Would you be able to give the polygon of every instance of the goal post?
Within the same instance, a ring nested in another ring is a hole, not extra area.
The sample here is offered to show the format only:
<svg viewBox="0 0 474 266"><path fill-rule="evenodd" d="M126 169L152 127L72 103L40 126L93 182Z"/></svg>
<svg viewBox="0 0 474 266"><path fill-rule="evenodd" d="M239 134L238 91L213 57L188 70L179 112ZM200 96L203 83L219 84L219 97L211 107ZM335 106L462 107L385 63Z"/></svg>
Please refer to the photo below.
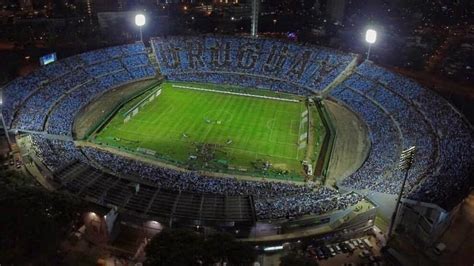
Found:
<svg viewBox="0 0 474 266"><path fill-rule="evenodd" d="M300 145L303 143L307 144L309 131L309 113L307 109L301 113L300 127L299 132L300 132L298 141L300 146L298 147L306 147L306 145Z"/></svg>
<svg viewBox="0 0 474 266"><path fill-rule="evenodd" d="M161 94L161 87L158 87L158 88L152 91L140 101L129 109L129 110L125 112L123 116L125 117L123 121L125 123L126 123L131 120L130 119L138 114L140 109L141 109L146 106L149 102L151 102Z"/></svg>

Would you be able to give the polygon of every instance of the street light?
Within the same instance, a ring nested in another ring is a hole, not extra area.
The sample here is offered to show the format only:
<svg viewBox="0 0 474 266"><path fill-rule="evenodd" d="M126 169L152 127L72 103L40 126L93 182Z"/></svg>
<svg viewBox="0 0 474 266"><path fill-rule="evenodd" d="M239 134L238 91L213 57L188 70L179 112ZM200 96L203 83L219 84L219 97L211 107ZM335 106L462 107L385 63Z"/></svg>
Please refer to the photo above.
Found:
<svg viewBox="0 0 474 266"><path fill-rule="evenodd" d="M365 35L366 40L369 44L369 46L367 56L367 60L369 60L372 43L373 45L376 41L377 37L377 33L376 31L372 29L368 29L366 32L366 37Z"/></svg>
<svg viewBox="0 0 474 266"><path fill-rule="evenodd" d="M143 41L142 30L142 26L144 26L146 21L146 19L144 15L142 14L137 14L135 17L135 24L139 27L140 31L140 39L142 43Z"/></svg>
<svg viewBox="0 0 474 266"><path fill-rule="evenodd" d="M414 146L402 151L400 158L398 169L401 170L405 170L405 174L401 187L397 200L394 212L393 212L391 221L388 234L389 239L392 236L395 225L398 210L402 196L406 181L408 177L409 170L411 167L413 163L416 150L416 149L417 148Z"/></svg>

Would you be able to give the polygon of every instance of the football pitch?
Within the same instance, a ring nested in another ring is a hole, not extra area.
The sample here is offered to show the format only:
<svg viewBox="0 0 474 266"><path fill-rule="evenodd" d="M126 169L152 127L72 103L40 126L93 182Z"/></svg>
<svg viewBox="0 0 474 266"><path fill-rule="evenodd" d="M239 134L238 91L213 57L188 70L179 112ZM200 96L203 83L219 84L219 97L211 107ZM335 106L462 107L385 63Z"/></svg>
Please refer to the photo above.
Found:
<svg viewBox="0 0 474 266"><path fill-rule="evenodd" d="M302 177L303 172L302 160L307 159L308 118L303 116L309 112L305 99L267 92L265 96L285 98L289 100L262 98L262 92L247 89L244 93L255 93L256 97L231 94L218 85L166 82L160 85L161 93L150 101L145 95L137 98L124 105L114 116L94 137L94 142L127 150L142 155L150 156L191 169L202 169L222 171L250 172L271 171L289 174ZM129 120L125 119L140 102L147 102Z"/></svg>

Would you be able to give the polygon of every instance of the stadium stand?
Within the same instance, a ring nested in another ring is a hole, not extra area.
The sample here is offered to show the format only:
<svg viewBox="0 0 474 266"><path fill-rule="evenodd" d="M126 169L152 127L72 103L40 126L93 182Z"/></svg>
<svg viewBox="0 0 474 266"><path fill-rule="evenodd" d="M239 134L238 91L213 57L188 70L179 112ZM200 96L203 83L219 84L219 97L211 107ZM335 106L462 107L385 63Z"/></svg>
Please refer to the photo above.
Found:
<svg viewBox="0 0 474 266"><path fill-rule="evenodd" d="M363 198L359 196L340 196L338 192L322 186L310 185L298 185L290 183L239 180L234 178L217 178L204 176L191 172L183 172L159 167L129 159L107 152L88 147L81 149L89 159L107 167L111 171L118 176L131 177L135 180L141 180L152 183L161 188L171 191L188 192L186 193L196 192L208 194L224 195L228 197L253 196L256 202L255 207L258 219L278 219L290 216L294 217L312 213L322 214L323 209L327 211L340 209L346 206L355 204ZM307 208L298 208L299 201L308 201ZM333 204L328 205L328 201Z"/></svg>
<svg viewBox="0 0 474 266"><path fill-rule="evenodd" d="M290 216L294 217L312 213L317 214L332 210L340 209L352 205L363 199L359 196L342 196L334 190L324 187L312 185L297 185L289 183L254 181L244 181L233 178L215 178L202 176L191 172L182 172L163 168L132 160L110 153L85 146L82 151L75 147L72 141L49 140L40 135L31 135L36 155L52 170L59 183L73 193L95 199L98 203L119 206L131 204L132 211L143 212L148 205L142 204L141 208L133 205L130 183L141 183L140 190L144 187L143 199L152 197L147 188L154 187L160 188L160 192L155 204L150 205L150 214L189 218L199 217L209 220L223 220L227 219L248 220L255 216L252 212L254 208L248 204L253 201L248 197L253 197L256 201L255 206L257 219L278 219ZM189 205L195 205L197 200L202 201L203 205L199 205L203 213L193 213L196 209ZM96 169L91 165L101 165L114 175ZM176 209L171 213L171 208L176 200L177 195L181 195ZM309 203L304 208L298 207L301 200ZM223 206L221 211L215 210L216 206Z"/></svg>
<svg viewBox="0 0 474 266"><path fill-rule="evenodd" d="M223 222L228 221L248 221L253 222L255 218L251 204L251 198L248 196L231 196L179 191L178 193L158 187L142 184L137 192L135 189L136 182L110 175L78 161L74 162L60 170L55 172L55 176L67 191L90 199L100 204L127 208L129 210L141 215L146 215L160 217L168 217L210 221L219 221Z"/></svg>
<svg viewBox="0 0 474 266"><path fill-rule="evenodd" d="M48 139L42 135L36 134L31 134L31 140L33 149L38 158L40 158L42 162L46 164L51 171L55 171L60 169L66 166L71 163L80 159L84 159L84 157L80 151L75 147L73 141L52 140Z"/></svg>
<svg viewBox="0 0 474 266"><path fill-rule="evenodd" d="M119 85L144 78L156 76L156 72L149 61L143 44L133 44L107 48L78 55L59 61L40 69L27 77L18 79L8 84L4 90L5 105L2 111L8 125L19 130L46 131L53 134L70 135L75 114L85 105L104 92Z"/></svg>
<svg viewBox="0 0 474 266"><path fill-rule="evenodd" d="M52 140L45 137L45 133L72 137L72 126L76 115L83 107L108 90L129 82L156 75L156 71L151 64L143 44L132 44L101 49L67 58L42 68L27 76L14 80L3 89L3 114L7 124L11 129L39 131L31 136L34 152L52 172L63 188L75 194L89 198L100 204L112 204L140 214L210 220L231 221L281 219L309 214L320 214L346 208L362 200L362 196L356 193L342 194L335 190L312 184L302 185L264 181L248 181L231 178L218 178L203 176L193 172L184 172L167 169L89 147L77 148L72 141ZM410 199L431 203L450 209L466 195L474 168L474 139L472 127L447 101L410 80L365 61L354 72L330 91L330 95L357 113L368 125L372 150L363 165L338 185L349 190L367 190L393 194L398 192L403 176L396 168L401 150L413 145L417 146L416 162L411 169L405 194ZM153 38L151 44L162 74L171 80L207 82L265 89L308 96L325 89L356 57L324 48L275 40L217 36ZM130 188L140 183L140 190L137 194Z"/></svg>
<svg viewBox="0 0 474 266"><path fill-rule="evenodd" d="M364 62L358 68L356 73L332 91L331 95L343 101L353 110L360 114L369 125L372 147L369 157L363 166L355 173L342 182L341 185L356 189L369 189L375 191L392 194L396 194L403 180L403 176L396 168L396 161L402 147L407 148L415 144L418 149L414 165L411 169L405 194L411 199L425 202L434 203L449 210L459 202L466 194L471 184L470 177L474 169L474 141L472 127L447 101L422 87L410 80L368 62ZM386 125L389 120L400 130L388 129ZM401 144L395 141L401 138Z"/></svg>
<svg viewBox="0 0 474 266"><path fill-rule="evenodd" d="M161 73L171 79L175 77L182 81L188 74L196 74L191 79L202 81L220 83L219 76L230 79L234 85L260 87L248 82L242 83L238 80L245 76L244 80L250 79L246 76L256 76L267 80L267 84L272 81L283 81L311 90L319 91L324 88L354 60L354 56L315 46L308 46L270 39L258 39L217 36L206 36L204 37L178 37L156 38L151 40L152 46L159 62ZM278 90L299 94L301 92L292 90L293 85ZM264 86L269 89L275 86ZM257 84L259 79L252 82ZM231 77L225 77L228 73Z"/></svg>

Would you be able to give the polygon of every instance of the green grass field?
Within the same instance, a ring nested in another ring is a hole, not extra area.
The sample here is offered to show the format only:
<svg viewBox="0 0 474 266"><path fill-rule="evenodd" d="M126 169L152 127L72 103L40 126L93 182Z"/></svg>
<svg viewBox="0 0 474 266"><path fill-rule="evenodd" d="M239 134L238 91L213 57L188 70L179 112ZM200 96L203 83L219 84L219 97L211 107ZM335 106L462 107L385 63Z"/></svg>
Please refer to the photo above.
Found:
<svg viewBox="0 0 474 266"><path fill-rule="evenodd" d="M262 170L264 162L268 160L272 165L269 171L276 173L284 171L300 180L303 172L301 161L307 158L307 147L299 147L299 137L307 132L307 123L302 122L302 113L307 110L306 101L292 102L232 95L215 92L206 92L174 87L170 82L161 84L162 94L141 108L128 122L124 123L125 114L145 96L140 97L124 105L103 129L93 137L95 142L136 152L138 147L154 151L157 158L193 169L206 169L222 171L240 171L251 173ZM183 85L209 89L223 90L220 86L205 84L188 84ZM277 94L272 94L279 97L296 97ZM255 94L263 94L255 90ZM271 96L268 91L264 94ZM252 89L245 91L252 93ZM196 158L190 158L193 154Z"/></svg>

